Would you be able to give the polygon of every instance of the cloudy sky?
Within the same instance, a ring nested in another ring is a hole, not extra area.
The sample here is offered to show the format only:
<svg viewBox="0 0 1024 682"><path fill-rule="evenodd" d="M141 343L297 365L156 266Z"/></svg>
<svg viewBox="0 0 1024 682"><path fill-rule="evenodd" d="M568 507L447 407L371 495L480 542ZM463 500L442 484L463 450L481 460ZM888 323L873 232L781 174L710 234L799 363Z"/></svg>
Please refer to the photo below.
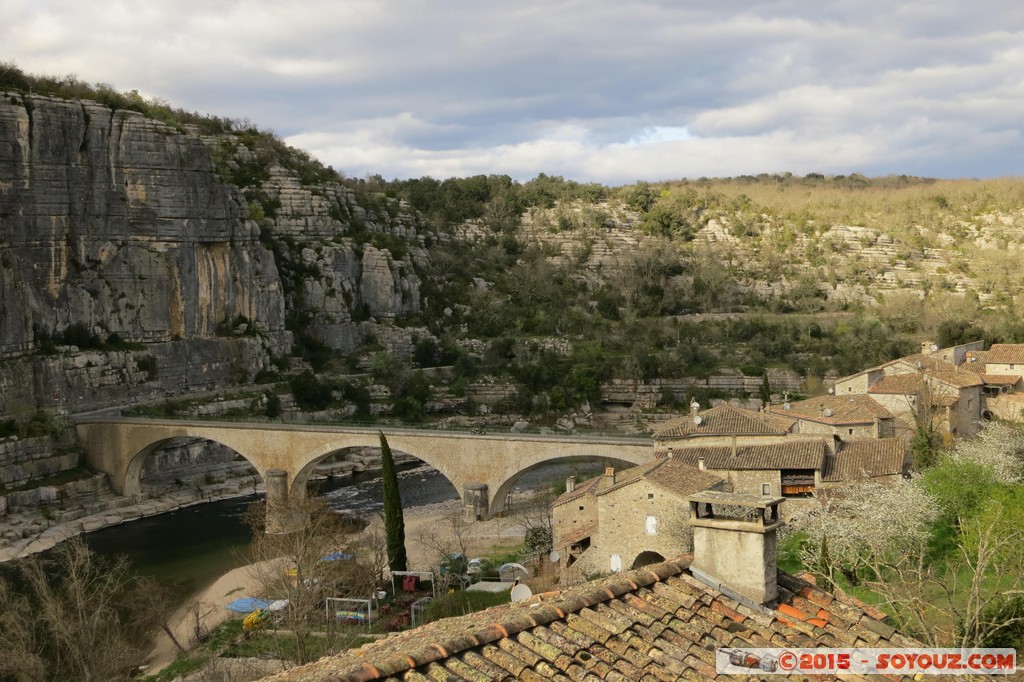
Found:
<svg viewBox="0 0 1024 682"><path fill-rule="evenodd" d="M167 100L173 107L250 120L352 177L378 173L386 178L506 173L522 181L541 173L609 183L782 171L977 177L1024 175L1024 2L1013 0L871 0L748 2L737 0L518 0L500 3L477 0L252 0L96 1L67 0L0 0L0 58L34 74L69 75Z"/></svg>

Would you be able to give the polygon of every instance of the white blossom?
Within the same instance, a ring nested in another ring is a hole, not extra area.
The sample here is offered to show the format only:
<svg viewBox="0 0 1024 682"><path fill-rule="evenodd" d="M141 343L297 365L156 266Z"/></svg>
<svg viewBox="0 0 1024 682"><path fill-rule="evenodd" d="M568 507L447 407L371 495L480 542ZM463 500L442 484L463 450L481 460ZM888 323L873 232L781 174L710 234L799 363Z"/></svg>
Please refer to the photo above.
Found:
<svg viewBox="0 0 1024 682"><path fill-rule="evenodd" d="M1024 482L1024 434L1019 428L1000 423L991 423L973 437L959 439L951 453L951 457L955 460L972 462L991 470L999 481L1011 484Z"/></svg>
<svg viewBox="0 0 1024 682"><path fill-rule="evenodd" d="M916 478L887 484L869 482L853 484L837 490L826 506L808 513L792 521L790 531L804 531L809 540L804 563L812 564L821 559L822 538L826 538L829 558L837 564L853 567L890 553L906 551L926 540L931 525L940 513L937 503Z"/></svg>

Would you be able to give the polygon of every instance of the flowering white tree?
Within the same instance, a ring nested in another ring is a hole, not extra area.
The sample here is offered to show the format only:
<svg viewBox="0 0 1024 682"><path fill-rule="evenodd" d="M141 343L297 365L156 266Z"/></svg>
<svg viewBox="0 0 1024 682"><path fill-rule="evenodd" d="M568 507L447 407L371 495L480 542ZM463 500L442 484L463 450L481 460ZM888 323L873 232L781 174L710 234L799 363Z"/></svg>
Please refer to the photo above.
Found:
<svg viewBox="0 0 1024 682"><path fill-rule="evenodd" d="M1020 427L995 422L988 425L972 438L958 440L950 455L954 460L971 462L990 470L996 480L1004 483L1015 484L1024 482L1024 436Z"/></svg>
<svg viewBox="0 0 1024 682"><path fill-rule="evenodd" d="M790 531L802 531L809 537L802 550L801 559L806 566L814 567L828 581L833 581L836 572L840 572L851 582L856 584L863 569L874 565L885 557L905 552L908 547L917 547L926 541L931 525L938 516L939 510L933 497L926 492L916 478L894 484L862 483L852 484L834 492L826 506L797 518L790 525Z"/></svg>
<svg viewBox="0 0 1024 682"><path fill-rule="evenodd" d="M1024 449L1018 428L992 424L974 438L964 439L925 474L892 486L858 482L837 492L824 507L795 520L787 531L807 535L800 554L805 566L832 584L842 575L849 584L866 590L866 595L887 612L896 616L902 630L933 646L1024 646Z"/></svg>

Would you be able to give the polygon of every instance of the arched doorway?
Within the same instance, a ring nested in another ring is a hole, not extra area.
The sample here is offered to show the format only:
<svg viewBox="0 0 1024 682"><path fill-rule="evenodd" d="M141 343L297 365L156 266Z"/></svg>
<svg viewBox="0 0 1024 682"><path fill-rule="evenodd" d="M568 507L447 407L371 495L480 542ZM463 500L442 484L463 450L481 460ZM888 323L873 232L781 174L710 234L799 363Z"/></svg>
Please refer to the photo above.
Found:
<svg viewBox="0 0 1024 682"><path fill-rule="evenodd" d="M643 551L635 559L630 569L637 569L649 565L665 561L665 557L658 553L653 551Z"/></svg>

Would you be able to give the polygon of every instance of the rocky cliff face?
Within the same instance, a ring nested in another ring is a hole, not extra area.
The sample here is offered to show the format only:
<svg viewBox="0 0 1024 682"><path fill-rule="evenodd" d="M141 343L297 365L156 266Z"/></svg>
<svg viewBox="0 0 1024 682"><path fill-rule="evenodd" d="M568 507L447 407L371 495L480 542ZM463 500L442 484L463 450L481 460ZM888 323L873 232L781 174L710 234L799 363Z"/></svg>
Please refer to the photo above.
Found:
<svg viewBox="0 0 1024 682"><path fill-rule="evenodd" d="M411 254L404 261L363 241L377 234L416 241L414 217L396 206L370 209L360 206L351 190L335 183L304 187L292 173L276 165L258 189L279 205L273 216L255 216L241 189L222 180L215 155L225 148L242 159L253 151L233 140L205 137L186 125L178 129L127 111L113 111L96 103L5 93L0 94L0 395L0 413L60 405L73 411L127 402L128 398L153 398L248 381L275 356L289 353L292 341L286 319L337 350L352 350L362 338L354 318L386 320L419 309L419 283ZM74 348L85 337L92 347Z"/></svg>

